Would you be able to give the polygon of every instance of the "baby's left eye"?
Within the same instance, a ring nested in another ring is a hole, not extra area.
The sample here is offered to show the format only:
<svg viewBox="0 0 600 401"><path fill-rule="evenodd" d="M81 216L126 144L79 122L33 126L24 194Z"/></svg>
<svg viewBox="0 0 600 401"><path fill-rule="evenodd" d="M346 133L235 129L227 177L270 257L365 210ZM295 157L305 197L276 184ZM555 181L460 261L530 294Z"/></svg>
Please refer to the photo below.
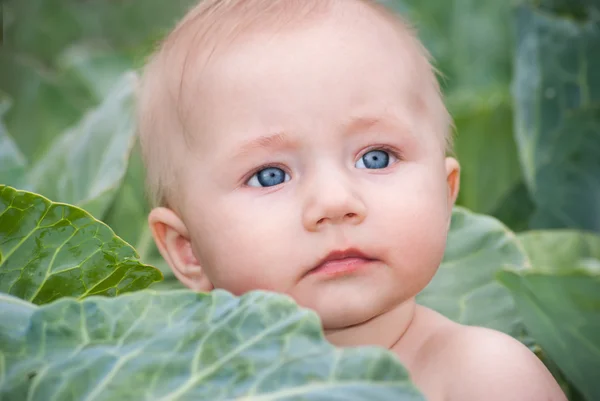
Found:
<svg viewBox="0 0 600 401"><path fill-rule="evenodd" d="M391 163L395 157L388 152L383 150L373 150L366 153L356 162L355 167L359 168L376 169L382 169L388 167Z"/></svg>

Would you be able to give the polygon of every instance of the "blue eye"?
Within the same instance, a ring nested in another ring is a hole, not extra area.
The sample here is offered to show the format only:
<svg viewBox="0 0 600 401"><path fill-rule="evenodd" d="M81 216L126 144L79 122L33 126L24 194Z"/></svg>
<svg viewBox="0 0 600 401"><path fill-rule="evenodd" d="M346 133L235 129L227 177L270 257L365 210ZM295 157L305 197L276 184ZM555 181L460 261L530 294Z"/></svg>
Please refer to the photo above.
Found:
<svg viewBox="0 0 600 401"><path fill-rule="evenodd" d="M251 177L247 184L248 186L255 187L270 187L282 184L290 179L289 175L279 168L273 167L269 167L259 171Z"/></svg>
<svg viewBox="0 0 600 401"><path fill-rule="evenodd" d="M355 165L357 168L378 169L382 169L388 167L390 164L390 157L394 158L388 152L381 150L372 150L363 155L356 163Z"/></svg>

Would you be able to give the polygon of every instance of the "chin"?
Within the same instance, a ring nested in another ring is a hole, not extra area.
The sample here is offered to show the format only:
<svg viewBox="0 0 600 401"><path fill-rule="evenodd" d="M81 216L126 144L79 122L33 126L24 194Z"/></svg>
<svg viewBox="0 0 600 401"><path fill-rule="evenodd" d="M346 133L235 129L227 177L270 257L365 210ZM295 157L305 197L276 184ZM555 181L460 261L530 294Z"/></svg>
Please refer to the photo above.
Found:
<svg viewBox="0 0 600 401"><path fill-rule="evenodd" d="M346 328L364 323L380 315L411 298L402 296L398 292L387 296L383 296L382 291L375 292L369 291L353 291L352 293L334 294L339 291L332 291L333 293L326 296L317 296L305 304L301 303L304 306L316 311L321 318L324 329L329 330L333 330Z"/></svg>

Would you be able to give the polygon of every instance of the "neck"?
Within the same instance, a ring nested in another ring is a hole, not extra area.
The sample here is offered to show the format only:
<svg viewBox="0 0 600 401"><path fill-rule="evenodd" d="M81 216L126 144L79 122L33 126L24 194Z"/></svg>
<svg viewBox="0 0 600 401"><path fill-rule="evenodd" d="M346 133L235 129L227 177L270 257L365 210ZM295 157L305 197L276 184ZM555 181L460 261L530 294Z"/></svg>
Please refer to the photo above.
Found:
<svg viewBox="0 0 600 401"><path fill-rule="evenodd" d="M367 345L372 345L384 347L390 349L397 344L408 329L412 321L415 314L416 303L413 298L399 305L362 323L344 328L332 330L325 329L325 335L328 341L334 345L342 347L347 347Z"/></svg>

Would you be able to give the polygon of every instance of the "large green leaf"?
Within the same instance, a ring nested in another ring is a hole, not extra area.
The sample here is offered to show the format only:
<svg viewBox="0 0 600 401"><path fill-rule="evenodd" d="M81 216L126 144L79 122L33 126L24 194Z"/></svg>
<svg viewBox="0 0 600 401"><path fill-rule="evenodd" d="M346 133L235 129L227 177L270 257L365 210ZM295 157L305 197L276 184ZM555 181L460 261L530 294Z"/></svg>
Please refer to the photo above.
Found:
<svg viewBox="0 0 600 401"><path fill-rule="evenodd" d="M81 298L93 295L104 295L113 296L123 293L142 289L161 279L160 271L140 263L134 249L115 235L109 227L96 220L83 210L66 204L52 202L34 193L18 191L6 186L0 186L0 292L8 293L37 304L47 303L61 297L70 296Z"/></svg>
<svg viewBox="0 0 600 401"><path fill-rule="evenodd" d="M516 136L526 183L537 208L531 220L531 228L579 228L600 232L600 104L600 4L588 1L543 1L537 6L521 5L517 11L517 46L514 89L516 105Z"/></svg>
<svg viewBox="0 0 600 401"><path fill-rule="evenodd" d="M0 309L0 322L7 322L4 324L10 325L10 331L0 330L0 345L9 346L10 342L18 341L24 334L28 326L32 314L36 311L37 307L30 303L10 295L6 294L0 293L0 305L3 305ZM0 361L0 377L2 377L3 367L3 362Z"/></svg>
<svg viewBox="0 0 600 401"><path fill-rule="evenodd" d="M492 217L474 214L462 208L455 208L444 259L436 275L432 281L417 298L420 303L431 308L460 323L487 327L502 331L516 337L521 337L523 333L521 319L517 311L510 293L496 281L496 273L508 265L521 269L527 266L529 262L523 250L512 232L501 223Z"/></svg>
<svg viewBox="0 0 600 401"><path fill-rule="evenodd" d="M566 376L589 401L600 400L600 383L597 378L600 367L600 288L600 260L590 259L591 256L600 254L600 237L573 232L540 232L522 236L524 243L532 257L533 268L517 271L509 269L499 273L499 279L512 293L527 330L544 351L558 366Z"/></svg>
<svg viewBox="0 0 600 401"><path fill-rule="evenodd" d="M4 360L4 369L0 363L0 398L11 401L84 400L92 401L133 400L297 400L425 400L408 380L408 374L393 354L380 348L337 349L325 341L317 314L301 309L287 296L253 291L238 299L223 291L217 290L206 295L187 291L161 292L145 291L110 299L95 297L80 302L65 298L34 310L25 333L11 321L0 320L0 337L12 338L10 346L0 341L0 360ZM0 297L0 311L6 302Z"/></svg>
<svg viewBox="0 0 600 401"><path fill-rule="evenodd" d="M28 175L28 180L32 188L45 196L82 207L100 219L112 201L127 170L128 159L135 140L134 114L133 108L136 79L135 73L127 73L119 82L98 108L90 112L82 121L59 137L44 157L36 161Z"/></svg>

